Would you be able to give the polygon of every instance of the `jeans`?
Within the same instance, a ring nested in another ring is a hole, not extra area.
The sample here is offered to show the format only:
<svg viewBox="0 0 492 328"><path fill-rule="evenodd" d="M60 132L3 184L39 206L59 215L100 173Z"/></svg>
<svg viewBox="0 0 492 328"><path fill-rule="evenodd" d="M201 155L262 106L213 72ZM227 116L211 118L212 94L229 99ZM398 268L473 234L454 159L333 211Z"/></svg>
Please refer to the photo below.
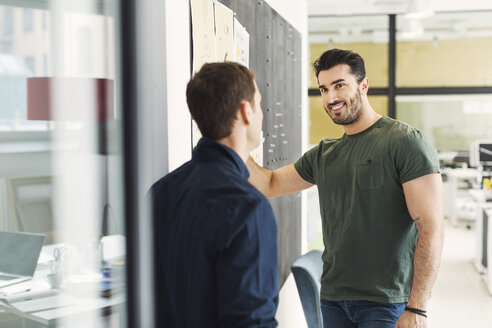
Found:
<svg viewBox="0 0 492 328"><path fill-rule="evenodd" d="M406 303L382 303L358 300L354 301L329 301L321 300L321 310L323 318L324 328L393 328L405 309Z"/></svg>

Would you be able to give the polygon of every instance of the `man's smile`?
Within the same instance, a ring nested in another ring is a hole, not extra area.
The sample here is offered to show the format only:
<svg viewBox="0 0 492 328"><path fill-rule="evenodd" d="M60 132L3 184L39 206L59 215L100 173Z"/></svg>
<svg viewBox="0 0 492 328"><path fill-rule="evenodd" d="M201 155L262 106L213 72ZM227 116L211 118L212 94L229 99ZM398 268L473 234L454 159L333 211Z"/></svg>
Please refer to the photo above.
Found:
<svg viewBox="0 0 492 328"><path fill-rule="evenodd" d="M333 105L329 105L329 107L332 113L337 113L341 112L341 111L345 106L345 102L340 102Z"/></svg>

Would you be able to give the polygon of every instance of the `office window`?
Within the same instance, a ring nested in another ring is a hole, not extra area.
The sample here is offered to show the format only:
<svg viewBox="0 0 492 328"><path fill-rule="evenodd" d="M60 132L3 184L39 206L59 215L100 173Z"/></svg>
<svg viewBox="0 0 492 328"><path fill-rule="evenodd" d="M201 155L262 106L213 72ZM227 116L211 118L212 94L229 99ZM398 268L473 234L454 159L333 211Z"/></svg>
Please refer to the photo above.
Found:
<svg viewBox="0 0 492 328"><path fill-rule="evenodd" d="M23 10L23 31L26 32L32 32L34 27L34 13L33 9L30 9L26 8L24 9Z"/></svg>
<svg viewBox="0 0 492 328"><path fill-rule="evenodd" d="M31 56L27 56L29 57L25 57L24 61L26 65L30 71L31 75L35 75L36 70L35 69L35 58Z"/></svg>
<svg viewBox="0 0 492 328"><path fill-rule="evenodd" d="M113 16L107 16L68 11L62 15L64 20L64 35L70 35L70 42L62 42L66 47L58 53L53 52L53 34L48 23L45 28L40 24L32 25L33 33L22 33L12 34L7 43L0 43L0 104L0 131L36 131L43 130L48 131L57 125L44 121L27 119L27 78L45 77L55 73L60 76L98 77L112 79L114 75L114 43ZM49 20L50 12L46 10L0 6L2 17L9 17L12 21L12 26L21 26L32 18L34 12ZM81 124L70 124L71 128L79 129ZM63 61L54 62L54 58L61 58L63 53ZM0 22L1 26L5 26L6 22Z"/></svg>
<svg viewBox="0 0 492 328"><path fill-rule="evenodd" d="M54 218L52 208L52 185L50 177L20 177L7 178L8 195L10 206L12 222L10 224L14 231L20 231L45 234L46 239L46 243L51 244L55 241L54 222Z"/></svg>
<svg viewBox="0 0 492 328"><path fill-rule="evenodd" d="M43 30L46 30L48 26L48 22L49 16L48 12L44 11L42 13L42 26Z"/></svg>
<svg viewBox="0 0 492 328"><path fill-rule="evenodd" d="M9 7L5 7L3 13L3 36L7 37L8 36L12 36L14 31L13 8Z"/></svg>
<svg viewBox="0 0 492 328"><path fill-rule="evenodd" d="M469 152L471 143L476 140L492 140L492 95L466 95L450 96L446 96L401 96L397 97L397 119L404 121L420 130L429 141L436 147L439 152Z"/></svg>
<svg viewBox="0 0 492 328"><path fill-rule="evenodd" d="M4 134L13 131L37 131L42 130L46 131L50 129L50 125L45 122L39 121L31 121L27 120L27 79L31 77L35 77L39 74L44 74L42 63L36 62L36 58L41 58L41 53L47 53L51 47L51 44L47 34L36 37L36 46L32 48L33 42L33 34L17 33L13 34L13 27L26 25L30 28L34 29L34 25L29 26L33 18L33 9L5 6L0 6L0 11L6 19L3 23L3 27L7 26L6 30L11 35L1 44L0 63L0 104L0 134Z"/></svg>
<svg viewBox="0 0 492 328"><path fill-rule="evenodd" d="M492 86L492 30L492 11L486 12L460 13L439 13L425 19L414 21L410 25L404 16L397 16L397 24L396 83L398 87L439 87L462 86L473 87Z"/></svg>
<svg viewBox="0 0 492 328"><path fill-rule="evenodd" d="M47 55L43 55L43 71L45 76L48 76L48 57Z"/></svg>
<svg viewBox="0 0 492 328"><path fill-rule="evenodd" d="M93 57L94 53L93 49L91 49L92 41L92 32L90 28L86 27L80 27L77 32L78 36L78 53L80 54L78 57L78 66L80 70L89 74L93 74L92 55Z"/></svg>

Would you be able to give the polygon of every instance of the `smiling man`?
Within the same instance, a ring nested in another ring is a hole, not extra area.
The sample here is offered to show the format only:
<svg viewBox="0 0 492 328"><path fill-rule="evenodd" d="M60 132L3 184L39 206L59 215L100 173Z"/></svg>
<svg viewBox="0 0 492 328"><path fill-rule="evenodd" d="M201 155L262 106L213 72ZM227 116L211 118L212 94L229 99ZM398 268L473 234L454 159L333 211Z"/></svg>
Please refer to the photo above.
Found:
<svg viewBox="0 0 492 328"><path fill-rule="evenodd" d="M249 158L250 181L267 197L276 197L302 190L314 185L318 188L325 249L323 255L324 268L321 280L321 306L325 328L393 328L426 327L427 304L439 267L443 241L442 186L436 151L416 129L406 124L376 113L371 106L367 96L369 84L363 59L357 54L348 50L332 49L322 54L314 65L324 108L334 123L342 125L345 133L341 138L324 140L307 152L295 163L273 171L260 167Z"/></svg>

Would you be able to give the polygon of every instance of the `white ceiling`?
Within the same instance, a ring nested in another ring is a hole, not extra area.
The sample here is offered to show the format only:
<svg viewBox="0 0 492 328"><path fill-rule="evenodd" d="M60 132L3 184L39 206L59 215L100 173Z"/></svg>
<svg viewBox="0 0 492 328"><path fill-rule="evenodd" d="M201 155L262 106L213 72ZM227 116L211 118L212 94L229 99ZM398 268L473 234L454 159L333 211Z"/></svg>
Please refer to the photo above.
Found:
<svg viewBox="0 0 492 328"><path fill-rule="evenodd" d="M404 13L408 7L409 0L307 0L308 6L308 16L319 15L343 15L366 14L377 14ZM492 10L492 0L429 0L431 5L436 12L482 10Z"/></svg>
<svg viewBox="0 0 492 328"><path fill-rule="evenodd" d="M401 33L408 21L403 15L408 8L409 0L307 0L309 16L308 23L309 41L318 43L343 42L388 42L388 28L389 22L387 14L402 14L397 16L397 39L401 40L405 38ZM429 0L435 15L420 20L425 33L413 39L426 40L435 40L470 37L492 37L492 0Z"/></svg>

